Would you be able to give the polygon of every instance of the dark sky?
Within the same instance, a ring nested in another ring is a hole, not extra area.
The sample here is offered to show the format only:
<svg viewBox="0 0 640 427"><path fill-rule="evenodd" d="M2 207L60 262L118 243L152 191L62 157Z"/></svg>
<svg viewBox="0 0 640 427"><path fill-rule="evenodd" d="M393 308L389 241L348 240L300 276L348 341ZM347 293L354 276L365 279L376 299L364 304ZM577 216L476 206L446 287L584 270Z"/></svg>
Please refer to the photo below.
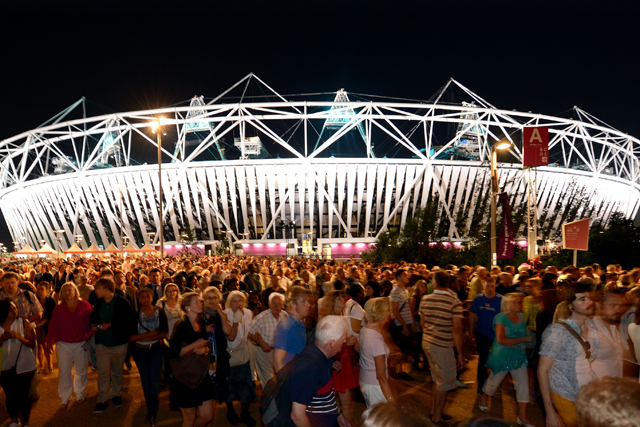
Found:
<svg viewBox="0 0 640 427"><path fill-rule="evenodd" d="M178 1L55 1L4 1L0 18L0 140L34 128L83 96L88 99L88 114L151 108L186 100L194 95L215 96L252 71L281 94L326 92L344 88L350 92L428 100L451 76L499 108L559 115L576 105L624 132L640 137L638 65L640 38L637 28L638 7L631 1L399 1ZM0 218L0 241L10 247L11 240Z"/></svg>

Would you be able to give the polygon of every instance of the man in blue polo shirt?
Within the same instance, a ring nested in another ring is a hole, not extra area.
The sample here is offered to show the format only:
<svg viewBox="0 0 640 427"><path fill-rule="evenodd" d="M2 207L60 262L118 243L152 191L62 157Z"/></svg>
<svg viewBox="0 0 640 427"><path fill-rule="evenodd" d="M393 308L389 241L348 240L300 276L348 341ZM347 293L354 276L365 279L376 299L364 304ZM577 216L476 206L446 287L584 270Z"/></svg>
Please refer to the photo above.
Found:
<svg viewBox="0 0 640 427"><path fill-rule="evenodd" d="M347 328L341 316L328 315L321 319L316 327L315 342L308 345L292 363L288 381L289 390L292 404L291 419L296 427L335 427L339 425L343 427L350 427L350 423L342 414L337 404L331 370L333 362L332 357L340 352L347 336Z"/></svg>
<svg viewBox="0 0 640 427"><path fill-rule="evenodd" d="M289 312L289 316L281 320L276 327L274 335L274 353L273 357L274 361L274 370L276 373L286 364L290 361L306 347L306 331L305 324L303 320L308 314L311 306L310 301L312 295L311 291L299 286L293 286L290 291L290 298L287 305L290 307Z"/></svg>
<svg viewBox="0 0 640 427"><path fill-rule="evenodd" d="M490 276L484 277L483 286L484 292L474 298L470 307L469 328L471 340L476 340L479 358L477 372L477 393L482 395L482 388L488 376L488 372L485 366L489 355L494 338L493 321L494 317L500 312L501 308L502 295L496 293L496 286L495 279ZM477 323L477 333L474 331Z"/></svg>

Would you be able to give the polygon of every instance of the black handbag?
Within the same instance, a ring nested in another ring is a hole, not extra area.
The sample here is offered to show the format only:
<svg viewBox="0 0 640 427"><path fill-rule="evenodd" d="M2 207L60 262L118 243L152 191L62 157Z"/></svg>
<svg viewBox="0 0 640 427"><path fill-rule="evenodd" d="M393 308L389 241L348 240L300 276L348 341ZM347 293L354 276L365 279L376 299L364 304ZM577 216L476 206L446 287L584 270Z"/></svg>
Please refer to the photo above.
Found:
<svg viewBox="0 0 640 427"><path fill-rule="evenodd" d="M207 355L191 352L177 359L171 359L171 365L172 373L175 378L187 387L193 389L197 388L201 383L208 373L210 361L209 355Z"/></svg>

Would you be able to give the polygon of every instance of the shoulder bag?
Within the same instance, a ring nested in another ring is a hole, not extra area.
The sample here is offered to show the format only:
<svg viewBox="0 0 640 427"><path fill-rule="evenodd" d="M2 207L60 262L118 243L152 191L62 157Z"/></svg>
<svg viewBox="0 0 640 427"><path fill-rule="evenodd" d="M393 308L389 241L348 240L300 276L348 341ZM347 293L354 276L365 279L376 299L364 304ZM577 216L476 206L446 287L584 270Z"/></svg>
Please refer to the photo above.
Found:
<svg viewBox="0 0 640 427"><path fill-rule="evenodd" d="M585 356L587 360L591 358L590 344L588 341L584 341L584 339L572 328L564 322L562 321L558 321L558 323L562 325L568 332L576 338L583 348L585 353Z"/></svg>

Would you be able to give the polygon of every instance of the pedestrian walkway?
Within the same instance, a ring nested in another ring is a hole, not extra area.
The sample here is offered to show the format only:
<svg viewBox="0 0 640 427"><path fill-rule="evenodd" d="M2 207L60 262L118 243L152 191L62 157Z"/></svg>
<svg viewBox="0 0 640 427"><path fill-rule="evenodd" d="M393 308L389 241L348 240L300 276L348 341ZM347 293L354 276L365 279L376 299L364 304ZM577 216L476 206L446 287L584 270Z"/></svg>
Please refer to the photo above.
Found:
<svg viewBox="0 0 640 427"><path fill-rule="evenodd" d="M33 406L30 423L31 427L69 427L81 425L89 425L93 427L107 427L120 426L147 427L148 423L145 417L147 413L139 376L134 363L132 370L125 370L123 389L124 406L117 408L111 406L101 414L92 414L97 394L97 372L89 371L85 402L79 404L73 399L66 410L59 409L59 399L57 393L57 367L54 373L47 376L40 376L39 390L41 397ZM501 389L492 400L489 414L482 414L477 408L477 400L475 378L477 356L470 356L466 371L460 377L469 384L468 388L458 390L450 394L444 411L453 417L453 423L466 421L484 416L507 419L511 425L516 425L517 404L514 397L515 393L511 381L505 381ZM427 372L410 372L415 378L415 382L395 381L397 401L414 408L418 412L428 415L432 383ZM180 412L169 410L169 390L165 389L160 395L160 409L157 420L157 427L176 427L181 425L182 419ZM529 408L530 421L539 426L545 426L541 403L533 402ZM218 405L214 421L210 426L229 426L224 405ZM0 391L0 427L7 427L10 421L4 404L5 400L4 393ZM354 417L358 420L365 408L364 403L355 403ZM251 404L251 413L258 419L258 403ZM262 392L258 388L258 396Z"/></svg>

